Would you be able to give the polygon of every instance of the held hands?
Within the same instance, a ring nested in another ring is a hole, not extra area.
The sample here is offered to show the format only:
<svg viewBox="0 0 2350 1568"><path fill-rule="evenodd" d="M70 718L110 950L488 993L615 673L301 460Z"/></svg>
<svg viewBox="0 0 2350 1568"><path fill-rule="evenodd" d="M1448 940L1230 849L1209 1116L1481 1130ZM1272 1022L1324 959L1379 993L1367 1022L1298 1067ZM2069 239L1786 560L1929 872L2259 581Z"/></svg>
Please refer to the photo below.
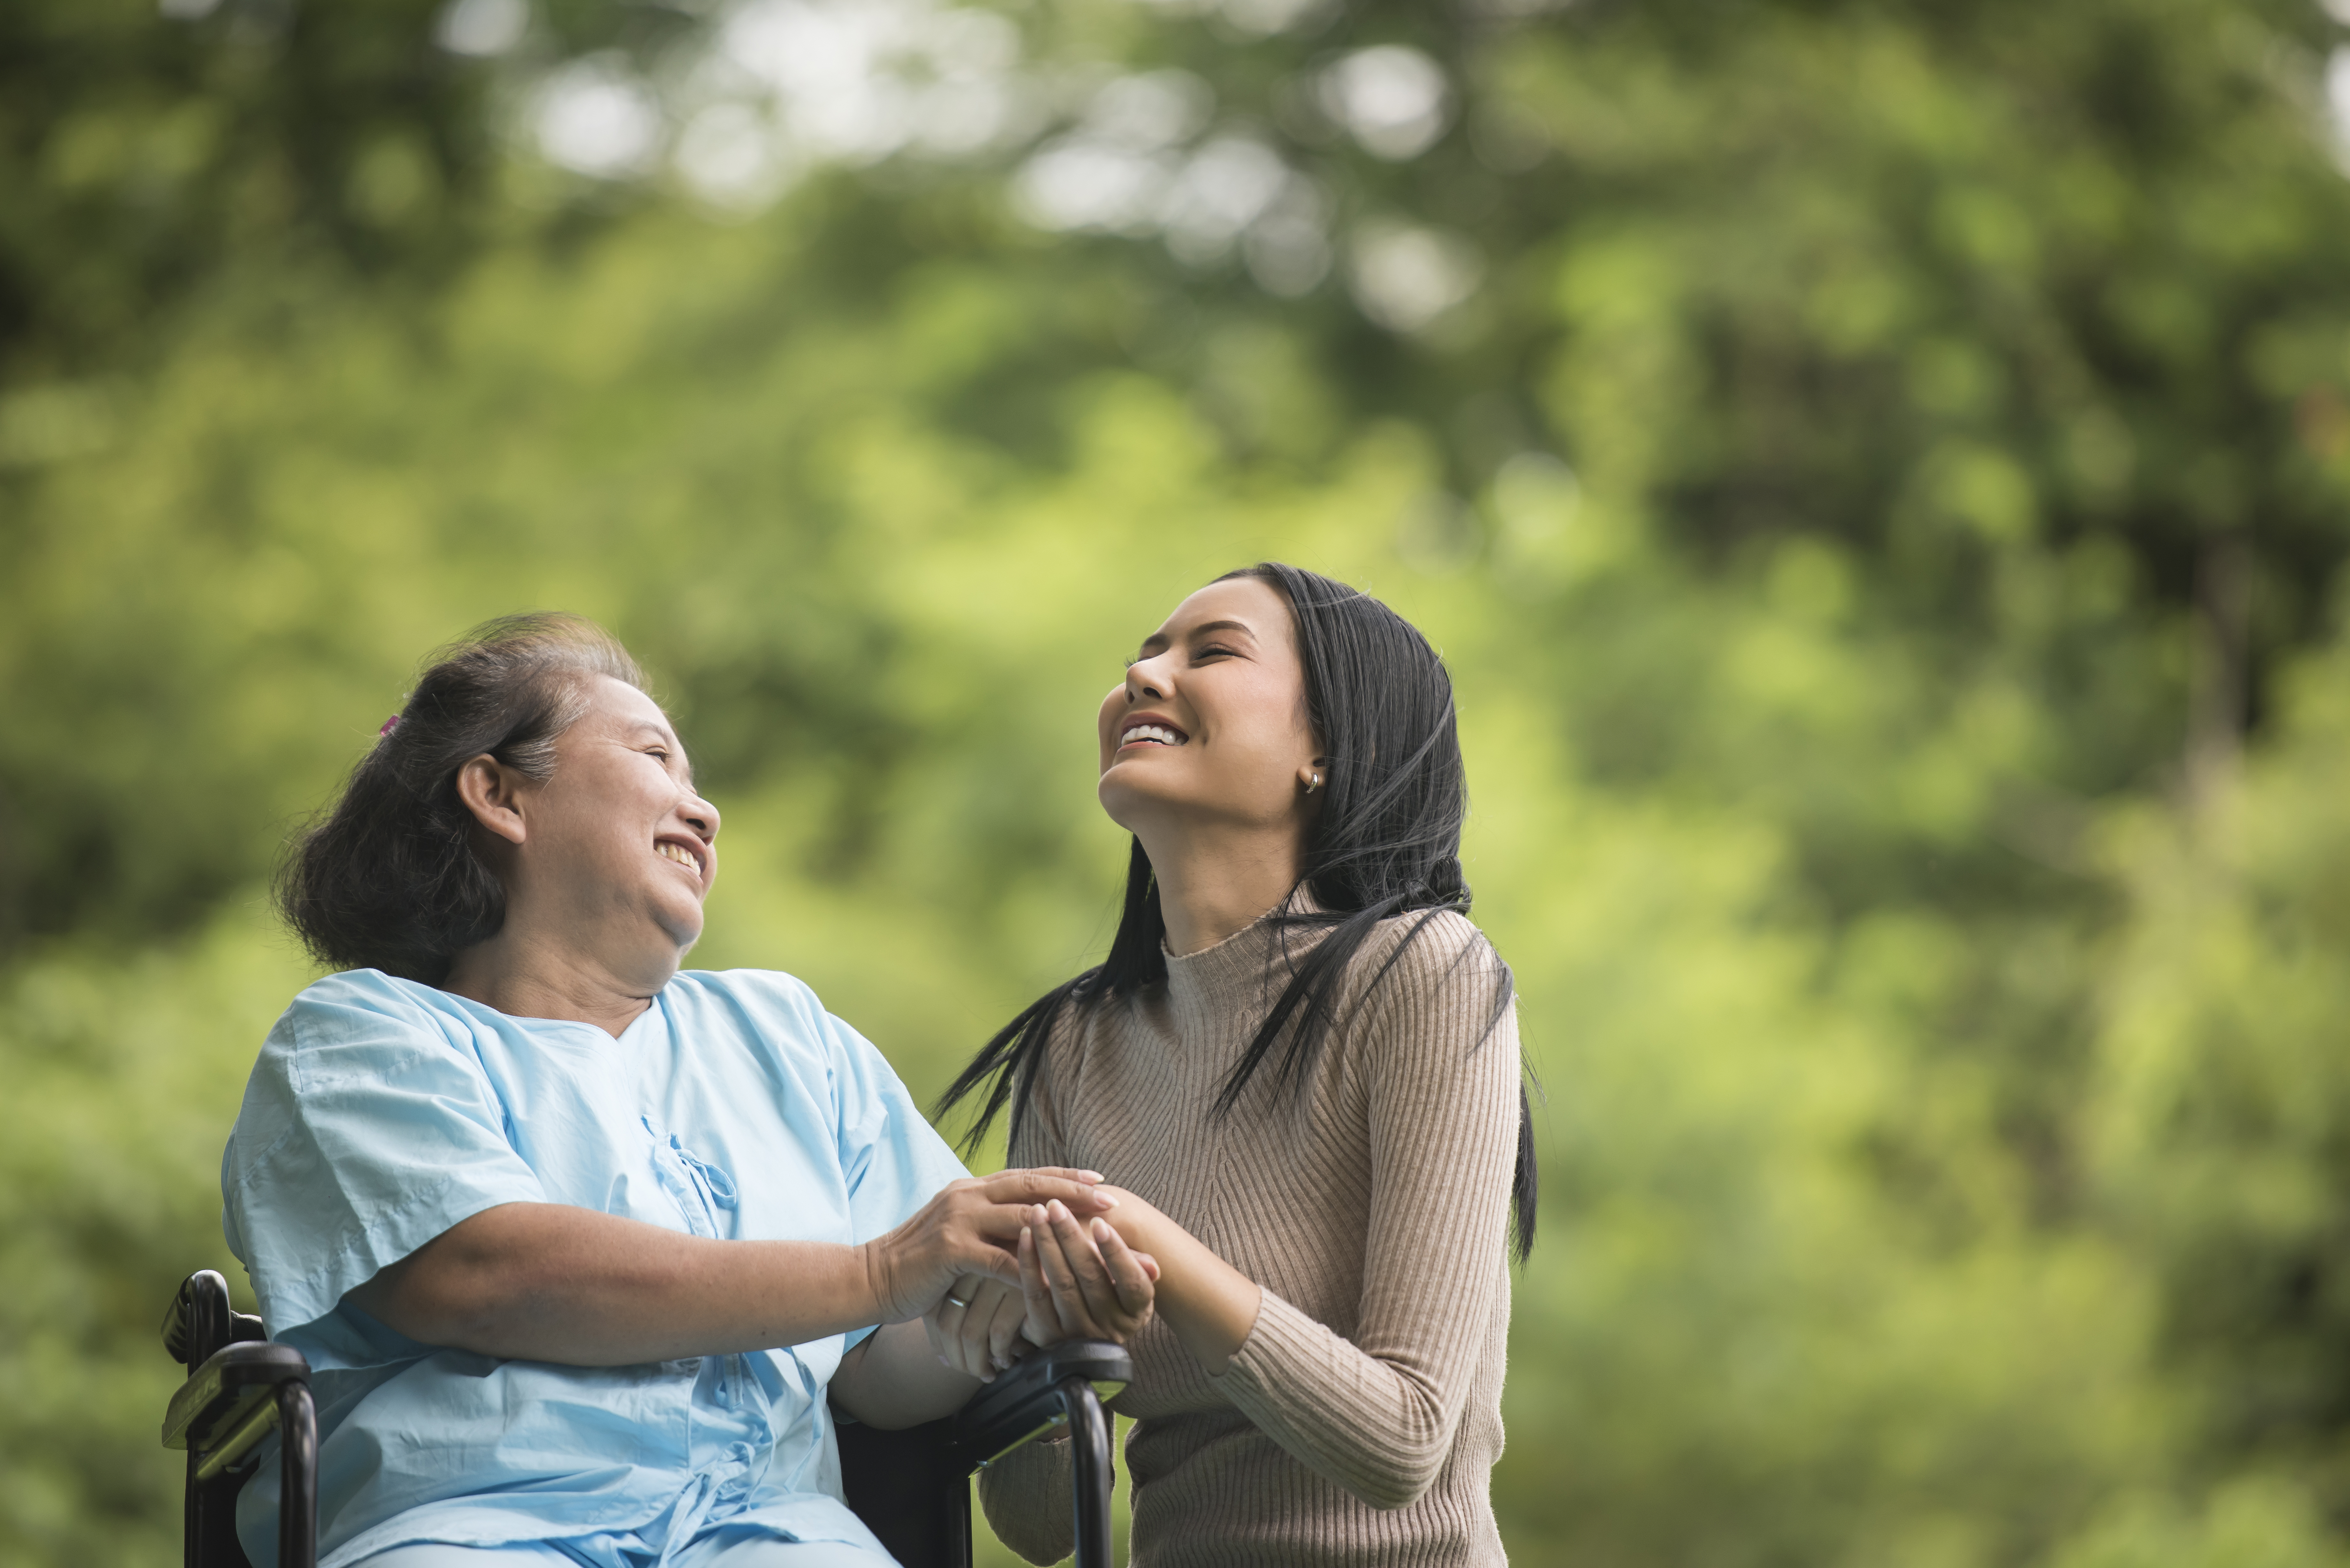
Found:
<svg viewBox="0 0 2350 1568"><path fill-rule="evenodd" d="M1010 1294L1020 1281L1018 1242L1034 1206L1050 1203L1093 1219L1117 1205L1117 1198L1096 1189L1102 1178L1095 1172L1051 1168L1002 1172L987 1179L952 1181L904 1224L860 1248L869 1285L885 1323L906 1321L931 1312L951 1292L967 1301L972 1298L955 1286L968 1278L993 1278Z"/></svg>
<svg viewBox="0 0 2350 1568"><path fill-rule="evenodd" d="M1055 1200L1028 1209L1018 1249L1021 1288L1014 1291L996 1278L966 1277L926 1317L926 1329L941 1363L988 1382L1029 1348L1075 1337L1128 1343L1150 1319L1159 1269L1154 1258L1130 1249L1116 1231L1099 1218L1083 1225L1068 1206Z"/></svg>
<svg viewBox="0 0 2350 1568"><path fill-rule="evenodd" d="M1159 1269L1154 1256L1131 1250L1116 1228L1098 1217L1083 1225L1068 1208L1055 1199L1031 1210L1018 1245L1021 1289L1025 1309L1023 1336L1040 1346L1073 1337L1128 1344L1152 1316Z"/></svg>

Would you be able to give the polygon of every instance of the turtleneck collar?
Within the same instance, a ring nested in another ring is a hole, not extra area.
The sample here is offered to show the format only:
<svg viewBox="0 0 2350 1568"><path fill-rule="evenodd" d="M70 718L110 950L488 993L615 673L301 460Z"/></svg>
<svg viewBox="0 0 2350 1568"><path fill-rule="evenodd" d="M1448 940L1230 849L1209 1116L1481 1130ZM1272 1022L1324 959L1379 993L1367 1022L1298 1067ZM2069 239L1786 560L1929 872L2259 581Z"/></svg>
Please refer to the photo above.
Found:
<svg viewBox="0 0 2350 1568"><path fill-rule="evenodd" d="M1319 913L1321 908L1302 884L1288 901L1215 944L1192 954L1167 957L1168 999L1178 1026L1187 1038L1243 1025L1251 1033L1291 980L1295 964L1327 935L1328 929L1285 925L1276 919L1277 913Z"/></svg>

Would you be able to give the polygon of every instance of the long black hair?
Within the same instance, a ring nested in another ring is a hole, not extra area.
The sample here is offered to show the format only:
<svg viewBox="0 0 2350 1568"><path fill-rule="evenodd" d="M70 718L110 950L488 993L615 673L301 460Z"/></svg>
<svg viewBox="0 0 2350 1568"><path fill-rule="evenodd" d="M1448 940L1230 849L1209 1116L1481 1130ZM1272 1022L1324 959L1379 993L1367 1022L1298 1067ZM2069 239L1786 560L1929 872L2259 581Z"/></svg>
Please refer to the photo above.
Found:
<svg viewBox="0 0 2350 1568"><path fill-rule="evenodd" d="M475 847L474 820L457 792L456 777L467 760L487 753L537 783L553 776L556 740L587 711L588 679L603 675L644 690L647 678L618 640L583 617L539 612L494 619L431 656L403 707L358 763L338 802L293 844L275 885L279 910L315 958L331 969L374 968L397 977L439 985L456 953L497 933L505 914L504 886Z"/></svg>
<svg viewBox="0 0 2350 1568"><path fill-rule="evenodd" d="M1223 1083L1212 1114L1226 1116L1287 1033L1275 1069L1277 1082L1301 1086L1339 1013L1337 988L1351 961L1382 920L1417 914L1365 990L1376 988L1432 919L1448 910L1467 914L1471 899L1458 857L1468 802L1450 678L1439 656L1414 627L1374 597L1326 576L1281 563L1263 563L1219 579L1256 578L1286 598L1303 670L1308 720L1326 763L1327 794L1305 842L1304 902L1294 893L1267 918L1279 927L1324 929L1328 934L1295 963L1290 981ZM1106 961L1043 995L994 1034L939 1100L941 1115L986 1085L987 1092L964 1147L972 1150L1008 1105L1016 1136L1056 1020L1071 1005L1082 1011L1166 983L1165 923L1149 861L1138 837L1131 846L1122 915ZM1530 1254L1535 1232L1538 1179L1529 1099L1523 1085L1512 1210L1514 1251L1521 1262ZM1496 953L1491 962L1498 982L1480 1044L1506 1015L1514 990L1511 972Z"/></svg>

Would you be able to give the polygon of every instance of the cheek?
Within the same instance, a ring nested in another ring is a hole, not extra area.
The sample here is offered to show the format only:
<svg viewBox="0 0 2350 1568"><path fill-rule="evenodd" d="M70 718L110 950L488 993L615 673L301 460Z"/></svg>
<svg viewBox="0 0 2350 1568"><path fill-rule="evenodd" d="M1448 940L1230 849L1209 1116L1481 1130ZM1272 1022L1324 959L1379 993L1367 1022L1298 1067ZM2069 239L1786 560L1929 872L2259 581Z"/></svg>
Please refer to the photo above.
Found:
<svg viewBox="0 0 2350 1568"><path fill-rule="evenodd" d="M1109 755L1112 728L1117 717L1125 708L1123 685L1113 689L1104 699L1097 716L1097 737L1106 763Z"/></svg>
<svg viewBox="0 0 2350 1568"><path fill-rule="evenodd" d="M606 874L629 872L641 860L651 857L650 824L658 818L655 805L641 784L624 776L578 782L602 784L604 789L575 791L564 801L557 826L561 837L579 857Z"/></svg>
<svg viewBox="0 0 2350 1568"><path fill-rule="evenodd" d="M577 824L576 836L585 854L600 868L608 872L619 872L629 869L634 859L632 838L619 813L609 813Z"/></svg>
<svg viewBox="0 0 2350 1568"><path fill-rule="evenodd" d="M1224 707L1222 732L1235 742L1233 749L1271 764L1286 766L1302 748L1310 749L1310 739L1300 722L1299 710L1295 692L1279 681L1256 681L1230 692Z"/></svg>

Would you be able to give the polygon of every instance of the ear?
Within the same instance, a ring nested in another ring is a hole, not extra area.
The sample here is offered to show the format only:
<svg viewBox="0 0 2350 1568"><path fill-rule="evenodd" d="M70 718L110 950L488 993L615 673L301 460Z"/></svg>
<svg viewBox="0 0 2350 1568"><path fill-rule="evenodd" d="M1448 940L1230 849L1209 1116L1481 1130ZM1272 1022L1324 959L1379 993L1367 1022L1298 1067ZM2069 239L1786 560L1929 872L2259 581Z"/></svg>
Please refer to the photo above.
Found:
<svg viewBox="0 0 2350 1568"><path fill-rule="evenodd" d="M1297 787L1301 793L1309 795L1317 795L1328 784L1329 774L1326 757L1316 756L1299 767L1296 774Z"/></svg>
<svg viewBox="0 0 2350 1568"><path fill-rule="evenodd" d="M481 826L497 836L517 846L525 842L527 835L526 824L519 808L519 796L527 781L522 774L485 753L463 763L455 779L458 795Z"/></svg>

